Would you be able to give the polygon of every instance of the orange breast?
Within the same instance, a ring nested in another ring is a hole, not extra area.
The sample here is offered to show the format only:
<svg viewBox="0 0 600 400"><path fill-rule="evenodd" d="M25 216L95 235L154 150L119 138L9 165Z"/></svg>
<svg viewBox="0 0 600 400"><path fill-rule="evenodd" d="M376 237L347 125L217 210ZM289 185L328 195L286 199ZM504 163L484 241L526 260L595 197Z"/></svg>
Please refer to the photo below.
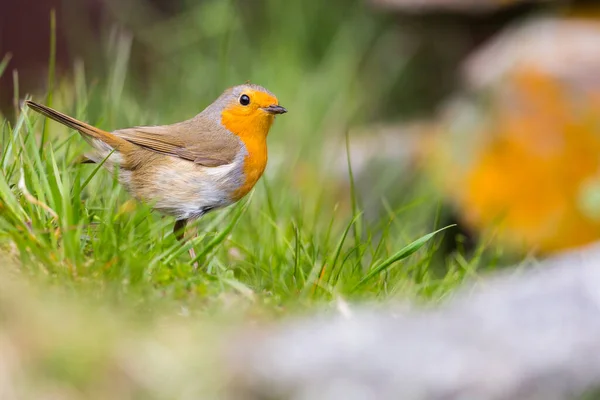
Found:
<svg viewBox="0 0 600 400"><path fill-rule="evenodd" d="M274 118L246 118L242 119L229 116L225 111L222 115L222 124L230 131L237 135L243 143L247 152L245 157L243 166L244 182L231 196L235 202L245 196L255 185L264 172L268 160L266 138L269 130Z"/></svg>
<svg viewBox="0 0 600 400"><path fill-rule="evenodd" d="M244 172L245 180L241 187L232 194L233 200L237 201L247 194L255 185L263 173L267 163L267 150L266 141L262 141L262 143L255 141L244 142L248 153L244 159L243 172Z"/></svg>

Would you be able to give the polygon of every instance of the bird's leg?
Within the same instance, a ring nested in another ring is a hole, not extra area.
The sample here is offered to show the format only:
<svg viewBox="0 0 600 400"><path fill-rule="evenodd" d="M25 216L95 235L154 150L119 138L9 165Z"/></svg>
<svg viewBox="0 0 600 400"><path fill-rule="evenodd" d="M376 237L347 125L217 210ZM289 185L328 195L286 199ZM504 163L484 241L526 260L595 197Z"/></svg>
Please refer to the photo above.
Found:
<svg viewBox="0 0 600 400"><path fill-rule="evenodd" d="M179 219L181 220L176 220L174 225L173 232L177 240L181 242L184 241L185 228L187 224L187 219Z"/></svg>
<svg viewBox="0 0 600 400"><path fill-rule="evenodd" d="M185 229L187 224L189 220L187 219L176 220L174 225L173 232L178 241L182 242L182 244L186 242L185 233ZM191 258L193 261L196 257L196 255L193 247L190 247L189 252ZM194 270L198 270L198 263L194 261ZM195 238L198 234L196 232L191 239Z"/></svg>

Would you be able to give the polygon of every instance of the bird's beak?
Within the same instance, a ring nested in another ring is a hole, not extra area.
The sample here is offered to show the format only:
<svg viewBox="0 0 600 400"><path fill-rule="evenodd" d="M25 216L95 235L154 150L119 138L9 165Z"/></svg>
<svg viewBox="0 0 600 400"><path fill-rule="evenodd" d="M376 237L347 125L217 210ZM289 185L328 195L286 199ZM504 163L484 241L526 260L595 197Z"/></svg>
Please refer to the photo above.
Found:
<svg viewBox="0 0 600 400"><path fill-rule="evenodd" d="M265 111L271 114L282 114L287 112L287 111L284 107L277 105L270 105L270 106L262 108Z"/></svg>

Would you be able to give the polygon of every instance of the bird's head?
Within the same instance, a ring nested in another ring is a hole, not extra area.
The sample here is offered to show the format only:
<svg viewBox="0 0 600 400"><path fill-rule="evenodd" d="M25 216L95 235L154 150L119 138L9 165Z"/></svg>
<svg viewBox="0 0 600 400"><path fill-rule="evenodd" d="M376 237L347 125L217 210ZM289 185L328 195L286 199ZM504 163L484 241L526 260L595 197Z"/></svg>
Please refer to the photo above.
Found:
<svg viewBox="0 0 600 400"><path fill-rule="evenodd" d="M276 115L288 112L284 107L280 106L277 97L268 90L258 85L248 83L227 89L214 103L220 113L220 123L231 132L239 136L250 137L257 136L262 137L266 137L273 122Z"/></svg>

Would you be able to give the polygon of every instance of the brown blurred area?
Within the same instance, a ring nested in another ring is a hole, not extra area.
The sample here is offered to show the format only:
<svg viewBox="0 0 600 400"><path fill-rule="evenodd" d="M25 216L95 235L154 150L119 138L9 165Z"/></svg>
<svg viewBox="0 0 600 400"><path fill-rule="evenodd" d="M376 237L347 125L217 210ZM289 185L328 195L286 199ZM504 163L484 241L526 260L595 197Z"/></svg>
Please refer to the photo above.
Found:
<svg viewBox="0 0 600 400"><path fill-rule="evenodd" d="M10 115L14 94L14 80L12 71L17 70L19 75L19 89L21 93L26 93L39 90L45 86L45 75L39 72L47 70L50 57L51 12L55 9L57 22L56 33L56 67L59 75L69 68L71 62L67 36L64 28L68 25L60 0L0 0L0 55L10 54L11 58L7 71L0 79L0 108L3 114ZM92 27L93 15L98 15L99 0L86 0L85 5L87 13L79 17L87 21L86 25Z"/></svg>
<svg viewBox="0 0 600 400"><path fill-rule="evenodd" d="M134 27L145 22L149 23L176 13L181 9L182 1L176 0L151 0L143 2L144 13L139 13L142 1L132 0L0 0L0 58L10 53L11 59L6 72L0 78L0 112L10 118L13 114L14 84L13 71L18 71L19 94L21 98L27 93L45 92L47 88L47 72L50 58L51 14L54 9L56 20L56 74L60 77L72 69L74 61L79 59L85 61L86 68L93 71L95 76L102 76L103 61L102 37L107 35L106 30L117 24L130 24ZM138 72L143 72L144 68L143 60L149 59L143 49L136 48L138 56L133 61Z"/></svg>

